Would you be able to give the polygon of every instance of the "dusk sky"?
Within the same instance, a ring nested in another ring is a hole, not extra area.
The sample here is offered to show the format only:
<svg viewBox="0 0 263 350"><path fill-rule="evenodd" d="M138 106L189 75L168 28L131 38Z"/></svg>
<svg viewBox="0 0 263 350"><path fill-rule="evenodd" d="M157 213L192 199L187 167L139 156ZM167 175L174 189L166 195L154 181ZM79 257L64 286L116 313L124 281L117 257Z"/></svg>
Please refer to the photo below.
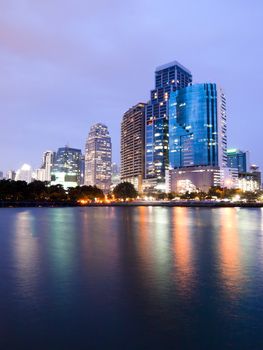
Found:
<svg viewBox="0 0 263 350"><path fill-rule="evenodd" d="M0 147L0 170L17 169L25 162L39 168L43 152L67 145L84 150L85 141L90 127L95 122L103 122L109 127L113 145L113 160L119 162L120 124L123 113L130 107L138 102L146 102L154 85L154 72L156 66L176 60L192 71L194 82L217 82L222 86L227 96L228 145L250 151L251 161L260 165L263 171L262 143L263 59L263 0L223 0L219 1L203 0L179 0L159 1L137 0L131 1L107 0L0 0L0 116L1 120Z"/></svg>

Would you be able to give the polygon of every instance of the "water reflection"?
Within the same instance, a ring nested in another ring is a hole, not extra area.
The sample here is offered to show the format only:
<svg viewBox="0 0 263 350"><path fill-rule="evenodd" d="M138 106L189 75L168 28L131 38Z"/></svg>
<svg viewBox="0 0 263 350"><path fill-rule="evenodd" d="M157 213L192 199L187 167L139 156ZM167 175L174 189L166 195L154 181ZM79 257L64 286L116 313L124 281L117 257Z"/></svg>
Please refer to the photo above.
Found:
<svg viewBox="0 0 263 350"><path fill-rule="evenodd" d="M81 212L80 221L81 249L82 258L87 271L94 269L99 274L105 267L110 274L110 271L116 273L117 264L119 257L119 245L118 247L121 232L118 232L118 220L115 209L111 207L104 208L83 208ZM106 265L104 267L104 261L107 261Z"/></svg>
<svg viewBox="0 0 263 350"><path fill-rule="evenodd" d="M16 278L18 291L26 298L30 298L34 296L36 291L37 286L38 270L36 265L39 259L39 250L38 241L36 237L36 225L35 218L31 209L26 211L17 212L15 224L15 228L14 247L13 247Z"/></svg>
<svg viewBox="0 0 263 350"><path fill-rule="evenodd" d="M70 276L71 278L75 265L75 259L78 249L78 240L77 217L76 213L73 208L55 208L50 210L49 209L48 222L49 223L48 230L48 234L46 246L47 249L46 254L49 256L50 270L53 276L53 280L60 289L65 288L66 285L70 285L71 281Z"/></svg>
<svg viewBox="0 0 263 350"><path fill-rule="evenodd" d="M219 243L219 249L220 269L222 280L223 286L229 297L234 298L237 296L235 295L241 292L242 286L242 274L241 255L240 248L239 233L237 229L237 212L235 208L225 208L222 210L220 210L220 220Z"/></svg>
<svg viewBox="0 0 263 350"><path fill-rule="evenodd" d="M235 348L252 349L251 340L257 339L255 349L261 349L262 308L263 214L262 209L217 209L138 207L109 208L13 209L0 211L0 277L3 282L0 286L0 298L3 302L1 306L0 323L10 330L10 340L17 328L31 350L35 344L41 344L43 349L58 348L81 348L85 343L88 348L139 349L157 349L177 347L181 349L228 349L233 342L233 334L239 343ZM19 345L3 348L18 349Z"/></svg>
<svg viewBox="0 0 263 350"><path fill-rule="evenodd" d="M139 231L138 240L138 252L141 262L145 259L148 261L152 261L151 247L152 249L152 241L150 236L151 228L151 224L149 218L151 211L152 208L143 207L139 207L138 210Z"/></svg>
<svg viewBox="0 0 263 350"><path fill-rule="evenodd" d="M178 207L173 209L173 228L172 232L173 242L172 241L173 249L173 257L175 269L175 276L176 282L180 287L180 292L187 296L191 292L193 285L193 275L194 271L193 252L192 245L191 232L193 225L188 208L182 208Z"/></svg>

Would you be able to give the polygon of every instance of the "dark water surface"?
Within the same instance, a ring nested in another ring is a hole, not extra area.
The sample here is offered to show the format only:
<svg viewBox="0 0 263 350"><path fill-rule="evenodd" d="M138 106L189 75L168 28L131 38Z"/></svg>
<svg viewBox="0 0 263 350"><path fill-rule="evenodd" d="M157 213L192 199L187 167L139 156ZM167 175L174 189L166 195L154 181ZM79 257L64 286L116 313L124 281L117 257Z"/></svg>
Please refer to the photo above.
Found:
<svg viewBox="0 0 263 350"><path fill-rule="evenodd" d="M213 209L202 208L122 207L99 208L56 208L0 209L0 350L21 349L173 349L263 349L263 210L227 208Z"/></svg>

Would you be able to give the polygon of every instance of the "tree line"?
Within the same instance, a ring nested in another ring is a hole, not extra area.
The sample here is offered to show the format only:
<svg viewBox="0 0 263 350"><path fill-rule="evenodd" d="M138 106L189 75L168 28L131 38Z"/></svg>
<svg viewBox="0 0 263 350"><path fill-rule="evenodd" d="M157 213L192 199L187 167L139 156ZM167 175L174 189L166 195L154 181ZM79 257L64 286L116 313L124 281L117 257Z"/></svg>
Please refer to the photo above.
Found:
<svg viewBox="0 0 263 350"><path fill-rule="evenodd" d="M49 183L36 180L30 183L24 181L4 180L0 180L0 201L5 201L20 202L24 201L51 202L76 202L81 201L92 202L96 200L103 200L105 196L102 190L95 186L79 186L65 190L62 185L49 185ZM132 199L136 198L138 194L133 185L127 182L124 182L117 185L112 192L107 195L108 199Z"/></svg>
<svg viewBox="0 0 263 350"><path fill-rule="evenodd" d="M45 202L54 201L71 201L76 202L81 199L89 201L93 201L97 198L103 199L104 197L103 191L95 186L80 186L66 190L64 189L62 185L51 185L49 186L48 182L36 181L29 183L24 181L4 180L0 180L0 201L41 201Z"/></svg>
<svg viewBox="0 0 263 350"><path fill-rule="evenodd" d="M102 190L95 186L79 186L65 190L62 185L51 185L47 182L37 181L37 180L30 183L24 181L4 180L0 180L0 201L13 201L17 202L26 201L51 202L77 202L82 200L87 202L91 202L96 200L103 200L105 196ZM239 196L240 200L245 199L248 201L254 201L262 199L263 195L263 191L249 192L243 192L237 189L230 189L218 187L211 187L207 193L200 191L196 192L176 193L173 192L169 193L157 192L147 194L157 200L171 200L175 198L191 200L197 199L202 200L206 200L215 198L222 199L228 198L231 199L236 196ZM115 187L112 192L107 194L107 198L111 200L117 199L121 199L125 200L130 199L134 199L139 195L132 184L128 182L122 182Z"/></svg>

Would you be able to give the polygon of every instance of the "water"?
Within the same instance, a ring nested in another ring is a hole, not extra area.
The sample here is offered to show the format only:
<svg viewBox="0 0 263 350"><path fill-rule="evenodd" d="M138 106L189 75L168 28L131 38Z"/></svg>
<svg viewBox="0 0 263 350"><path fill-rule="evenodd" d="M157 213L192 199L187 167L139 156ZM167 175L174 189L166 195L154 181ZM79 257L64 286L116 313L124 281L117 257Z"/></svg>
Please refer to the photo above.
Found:
<svg viewBox="0 0 263 350"><path fill-rule="evenodd" d="M263 209L227 208L215 209L199 208L126 207L106 208L60 208L0 209L0 350L23 349L175 349L263 349Z"/></svg>

